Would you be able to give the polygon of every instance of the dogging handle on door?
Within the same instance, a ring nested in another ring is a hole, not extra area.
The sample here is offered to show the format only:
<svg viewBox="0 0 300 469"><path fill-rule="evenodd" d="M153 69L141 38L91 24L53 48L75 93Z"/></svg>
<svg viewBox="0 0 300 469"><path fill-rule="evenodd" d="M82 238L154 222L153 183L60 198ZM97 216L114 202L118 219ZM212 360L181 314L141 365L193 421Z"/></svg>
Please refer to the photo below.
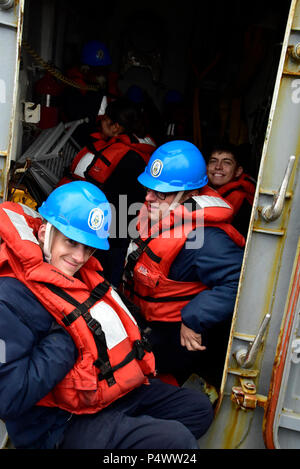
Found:
<svg viewBox="0 0 300 469"><path fill-rule="evenodd" d="M263 341L263 338L271 317L269 313L265 315L265 316L261 324L258 332L253 342L250 344L248 349L244 348L239 349L235 354L235 357L238 364L240 366L247 369L252 368L254 364L260 347Z"/></svg>
<svg viewBox="0 0 300 469"><path fill-rule="evenodd" d="M262 208L261 214L265 221L270 222L276 220L281 214L283 210L287 189L289 181L291 175L295 160L295 156L290 156L283 180L279 189L277 193L274 194L273 199L273 203L266 207Z"/></svg>

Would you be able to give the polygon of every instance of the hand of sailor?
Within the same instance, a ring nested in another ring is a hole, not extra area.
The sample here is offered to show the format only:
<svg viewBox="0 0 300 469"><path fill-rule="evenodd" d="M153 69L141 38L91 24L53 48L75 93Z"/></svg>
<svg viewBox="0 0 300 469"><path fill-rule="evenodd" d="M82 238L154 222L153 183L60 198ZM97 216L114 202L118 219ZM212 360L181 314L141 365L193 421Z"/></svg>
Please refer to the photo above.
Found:
<svg viewBox="0 0 300 469"><path fill-rule="evenodd" d="M197 333L182 323L181 326L180 337L181 341L181 345L186 347L188 351L202 351L206 349L206 347L202 345L202 338L201 334Z"/></svg>

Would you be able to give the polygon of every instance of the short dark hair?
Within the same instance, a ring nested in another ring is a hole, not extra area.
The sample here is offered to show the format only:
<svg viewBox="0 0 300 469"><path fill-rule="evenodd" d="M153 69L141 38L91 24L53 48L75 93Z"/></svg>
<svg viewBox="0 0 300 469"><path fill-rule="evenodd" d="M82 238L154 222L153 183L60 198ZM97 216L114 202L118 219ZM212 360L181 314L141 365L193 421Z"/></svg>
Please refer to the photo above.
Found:
<svg viewBox="0 0 300 469"><path fill-rule="evenodd" d="M113 123L117 123L124 127L124 132L129 135L134 134L140 137L145 137L145 128L143 122L142 108L128 99L122 97L115 100L109 103L106 108L105 113L112 121Z"/></svg>
<svg viewBox="0 0 300 469"><path fill-rule="evenodd" d="M240 150L239 152L239 147L235 145L228 142L218 142L213 145L213 146L211 150L210 149L209 158L210 158L213 153L230 153L233 157L238 166L244 167L243 160Z"/></svg>

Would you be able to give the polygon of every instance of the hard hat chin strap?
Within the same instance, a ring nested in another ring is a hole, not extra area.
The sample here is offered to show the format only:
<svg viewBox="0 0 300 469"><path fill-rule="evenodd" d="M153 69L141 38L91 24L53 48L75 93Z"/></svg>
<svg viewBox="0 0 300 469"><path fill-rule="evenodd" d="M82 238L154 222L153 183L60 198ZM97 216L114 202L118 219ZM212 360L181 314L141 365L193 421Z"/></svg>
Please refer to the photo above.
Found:
<svg viewBox="0 0 300 469"><path fill-rule="evenodd" d="M51 248L53 237L54 229L53 231L53 226L51 223L47 222L46 226L44 243L43 250L46 261L49 263L51 262Z"/></svg>
<svg viewBox="0 0 300 469"><path fill-rule="evenodd" d="M174 199L170 205L169 208L170 210L174 210L179 204L179 202L181 199L184 192L185 191L179 191L176 195Z"/></svg>
<svg viewBox="0 0 300 469"><path fill-rule="evenodd" d="M182 191L178 192L171 203L163 214L162 216L164 217L173 210L177 209L176 208L179 204L180 199L181 199L184 192L185 191Z"/></svg>

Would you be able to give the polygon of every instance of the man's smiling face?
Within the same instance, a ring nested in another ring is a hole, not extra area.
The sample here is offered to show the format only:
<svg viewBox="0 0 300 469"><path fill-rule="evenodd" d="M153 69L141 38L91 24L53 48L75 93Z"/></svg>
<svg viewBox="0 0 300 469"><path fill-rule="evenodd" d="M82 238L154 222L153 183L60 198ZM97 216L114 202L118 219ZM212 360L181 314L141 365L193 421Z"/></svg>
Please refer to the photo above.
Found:
<svg viewBox="0 0 300 469"><path fill-rule="evenodd" d="M231 153L223 152L214 152L210 157L207 166L207 173L209 180L210 186L217 188L222 186L238 178L243 172L243 168L240 166L238 164Z"/></svg>
<svg viewBox="0 0 300 469"><path fill-rule="evenodd" d="M79 269L84 265L95 250L95 249L72 240L63 235L61 232L52 227L54 231L51 247L51 265L59 269L64 273L70 276L74 276ZM45 238L45 224L42 224L39 229L39 241L44 244Z"/></svg>

